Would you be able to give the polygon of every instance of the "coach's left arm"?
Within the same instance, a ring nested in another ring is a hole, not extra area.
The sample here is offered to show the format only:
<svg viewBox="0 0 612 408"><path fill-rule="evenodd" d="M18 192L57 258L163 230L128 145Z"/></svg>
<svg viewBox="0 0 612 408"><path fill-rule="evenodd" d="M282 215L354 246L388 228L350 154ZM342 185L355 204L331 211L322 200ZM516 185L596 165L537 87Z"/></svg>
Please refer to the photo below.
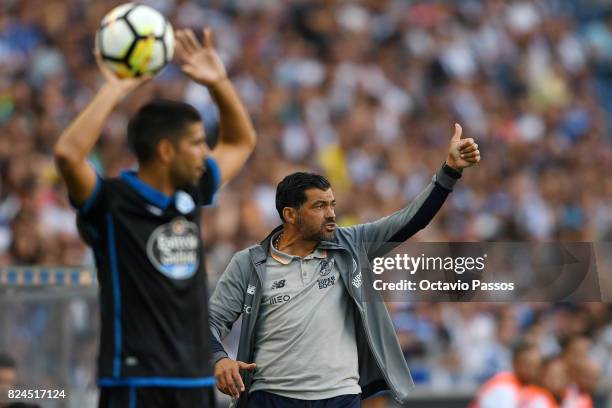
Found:
<svg viewBox="0 0 612 408"><path fill-rule="evenodd" d="M256 143L256 134L250 118L239 96L228 77L227 72L213 45L212 32L208 29L203 29L203 43L199 42L191 30L178 30L176 36L176 54L182 65L181 70L195 81L207 87L218 107L220 112L220 138L212 154L220 169L222 185L236 176L254 150Z"/></svg>
<svg viewBox="0 0 612 408"><path fill-rule="evenodd" d="M451 139L447 158L445 163L442 167L433 177L432 181L411 204L393 214L376 221L345 228L351 239L364 245L369 259L382 255L381 251L386 252L392 248L388 244L403 242L425 227L440 209L454 185L461 176L462 169L476 165L480 162L480 153L477 145L472 138L461 139L462 129L460 125L455 124L455 131Z"/></svg>

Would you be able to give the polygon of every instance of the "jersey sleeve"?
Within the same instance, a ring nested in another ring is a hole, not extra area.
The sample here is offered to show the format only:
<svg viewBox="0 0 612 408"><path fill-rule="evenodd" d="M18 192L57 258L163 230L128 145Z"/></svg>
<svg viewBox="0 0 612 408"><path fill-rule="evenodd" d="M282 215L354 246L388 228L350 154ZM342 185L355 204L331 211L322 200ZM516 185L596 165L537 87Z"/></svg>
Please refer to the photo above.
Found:
<svg viewBox="0 0 612 408"><path fill-rule="evenodd" d="M94 188L90 196L86 199L84 203L80 204L75 203L71 196L69 199L71 206L77 210L79 216L84 217L91 217L97 215L95 214L103 211L104 200L105 180L101 176L96 173L96 183Z"/></svg>
<svg viewBox="0 0 612 408"><path fill-rule="evenodd" d="M206 160L205 165L206 165L206 169L200 180L198 187L198 205L205 206L213 204L215 195L221 184L221 176L219 167L215 159L209 156Z"/></svg>
<svg viewBox="0 0 612 408"><path fill-rule="evenodd" d="M100 176L96 174L96 184L91 194L83 204L78 205L70 197L70 203L77 211L77 227L82 239L88 244L92 246L96 244L103 236L105 214L107 211L107 199L108 181Z"/></svg>

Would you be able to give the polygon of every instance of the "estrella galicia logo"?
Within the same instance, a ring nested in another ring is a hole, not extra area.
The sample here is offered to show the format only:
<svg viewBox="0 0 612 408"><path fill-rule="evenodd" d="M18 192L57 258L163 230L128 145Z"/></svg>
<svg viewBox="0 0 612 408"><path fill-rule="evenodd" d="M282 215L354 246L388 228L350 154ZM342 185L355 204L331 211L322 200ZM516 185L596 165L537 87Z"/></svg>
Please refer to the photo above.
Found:
<svg viewBox="0 0 612 408"><path fill-rule="evenodd" d="M274 281L271 287L272 290L276 289L280 289L284 287L285 285L286 280L282 279L284 280L280 280Z"/></svg>
<svg viewBox="0 0 612 408"><path fill-rule="evenodd" d="M197 225L189 221L183 217L177 217L171 221L156 228L150 236L147 243L147 254L149 259L156 269L166 276L173 279L187 279L194 275L198 267L199 261L199 234Z"/></svg>
<svg viewBox="0 0 612 408"><path fill-rule="evenodd" d="M321 267L319 272L320 276L325 276L329 274L332 270L333 269L334 261L333 259L329 260L325 259L321 261Z"/></svg>

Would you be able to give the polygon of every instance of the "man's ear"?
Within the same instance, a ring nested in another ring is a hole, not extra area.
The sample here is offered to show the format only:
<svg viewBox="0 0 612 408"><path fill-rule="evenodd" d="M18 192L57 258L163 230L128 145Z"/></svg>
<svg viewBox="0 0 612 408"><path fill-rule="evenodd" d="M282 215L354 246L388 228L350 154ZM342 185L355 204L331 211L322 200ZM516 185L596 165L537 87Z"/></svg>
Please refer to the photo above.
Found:
<svg viewBox="0 0 612 408"><path fill-rule="evenodd" d="M283 210L283 216L285 220L288 224L295 225L297 222L297 211L295 208L289 207L284 207Z"/></svg>
<svg viewBox="0 0 612 408"><path fill-rule="evenodd" d="M168 139L162 139L158 144L156 148L157 154L162 163L170 163L176 151L174 144Z"/></svg>

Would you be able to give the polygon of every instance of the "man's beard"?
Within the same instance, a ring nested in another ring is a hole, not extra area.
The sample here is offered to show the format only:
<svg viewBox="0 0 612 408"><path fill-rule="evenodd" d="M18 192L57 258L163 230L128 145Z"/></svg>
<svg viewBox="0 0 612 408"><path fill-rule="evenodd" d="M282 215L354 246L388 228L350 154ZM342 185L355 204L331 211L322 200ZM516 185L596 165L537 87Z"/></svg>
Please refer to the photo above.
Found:
<svg viewBox="0 0 612 408"><path fill-rule="evenodd" d="M318 242L323 241L329 241L333 239L336 230L329 232L325 231L326 224L335 222L335 220L331 219L325 221L325 223L317 227L315 226L309 226L305 224L303 219L298 211L297 218L297 224L296 226L302 237L302 239L312 241Z"/></svg>
<svg viewBox="0 0 612 408"><path fill-rule="evenodd" d="M195 179L191 174L183 174L179 168L174 167L170 169L170 179L174 186L178 189L189 189L198 186L199 178Z"/></svg>

